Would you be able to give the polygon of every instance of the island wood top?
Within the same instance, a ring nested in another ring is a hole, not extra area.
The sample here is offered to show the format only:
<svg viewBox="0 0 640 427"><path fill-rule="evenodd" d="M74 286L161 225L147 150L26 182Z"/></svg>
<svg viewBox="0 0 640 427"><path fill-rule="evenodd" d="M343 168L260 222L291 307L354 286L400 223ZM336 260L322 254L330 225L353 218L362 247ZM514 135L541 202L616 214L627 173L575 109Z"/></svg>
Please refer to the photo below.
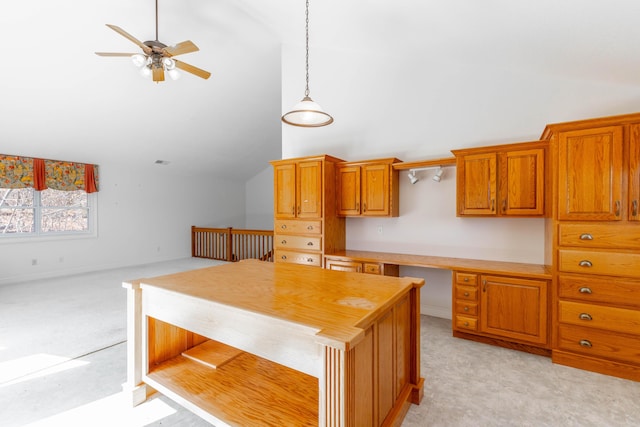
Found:
<svg viewBox="0 0 640 427"><path fill-rule="evenodd" d="M534 264L498 261L446 257L423 255L351 250L346 250L324 255L334 259L357 260L363 262L372 262L408 266L455 270L463 270L471 272L517 276L550 280L552 276L551 266L539 264Z"/></svg>
<svg viewBox="0 0 640 427"><path fill-rule="evenodd" d="M337 340L347 343L355 339L354 332L366 327L381 313L413 288L424 285L424 278L400 278L334 271L308 266L251 260L243 261L140 280L142 289L155 288L225 305L317 329L320 336L332 341Z"/></svg>

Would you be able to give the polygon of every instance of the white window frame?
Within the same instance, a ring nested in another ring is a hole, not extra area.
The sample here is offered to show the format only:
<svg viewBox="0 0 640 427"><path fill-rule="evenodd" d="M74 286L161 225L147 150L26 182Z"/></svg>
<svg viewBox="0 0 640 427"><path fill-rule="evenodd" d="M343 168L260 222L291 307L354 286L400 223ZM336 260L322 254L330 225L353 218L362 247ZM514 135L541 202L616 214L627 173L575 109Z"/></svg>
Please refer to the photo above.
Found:
<svg viewBox="0 0 640 427"><path fill-rule="evenodd" d="M0 233L0 244L5 243L19 243L27 241L31 242L55 240L90 238L97 238L98 201L97 192L87 194L87 207L82 209L88 209L87 224L87 231L77 231L43 232L41 229L42 209L48 209L52 207L41 206L41 192L33 190L33 207L26 207L34 210L34 232L28 233Z"/></svg>

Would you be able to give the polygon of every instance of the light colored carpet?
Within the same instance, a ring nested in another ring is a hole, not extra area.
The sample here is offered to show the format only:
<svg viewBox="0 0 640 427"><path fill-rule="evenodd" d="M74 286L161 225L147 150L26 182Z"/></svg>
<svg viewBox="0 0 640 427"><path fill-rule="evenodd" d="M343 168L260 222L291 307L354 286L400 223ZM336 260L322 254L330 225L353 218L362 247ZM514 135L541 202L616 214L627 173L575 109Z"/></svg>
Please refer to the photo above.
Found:
<svg viewBox="0 0 640 427"><path fill-rule="evenodd" d="M127 403L120 387L126 381L126 292L121 286L122 281L214 265L213 261L190 258L173 262L120 269L46 280L0 286L0 426L132 426L205 426L209 424L162 396L158 395L133 409ZM453 338L449 320L422 316L422 371L425 378L425 396L420 406L412 405L402 427L443 426L640 426L640 383L615 378L552 364L548 358Z"/></svg>

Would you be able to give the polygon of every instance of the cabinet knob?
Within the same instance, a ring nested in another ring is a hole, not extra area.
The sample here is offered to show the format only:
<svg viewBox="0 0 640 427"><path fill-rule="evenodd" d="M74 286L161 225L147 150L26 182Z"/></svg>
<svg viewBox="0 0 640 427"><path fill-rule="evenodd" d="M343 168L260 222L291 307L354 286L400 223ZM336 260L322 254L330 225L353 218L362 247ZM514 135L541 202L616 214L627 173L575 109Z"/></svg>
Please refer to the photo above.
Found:
<svg viewBox="0 0 640 427"><path fill-rule="evenodd" d="M286 255L282 255L281 258L282 260L286 260L287 258L287 256Z"/></svg>
<svg viewBox="0 0 640 427"><path fill-rule="evenodd" d="M590 314L586 313L581 313L579 316L580 319L583 320L590 321L592 320L592 316Z"/></svg>
<svg viewBox="0 0 640 427"><path fill-rule="evenodd" d="M281 226L281 230L282 228L283 230L287 228L286 224L282 224Z"/></svg>
<svg viewBox="0 0 640 427"><path fill-rule="evenodd" d="M466 312L470 311L469 310L469 307L467 306L466 306L462 309Z"/></svg>
<svg viewBox="0 0 640 427"><path fill-rule="evenodd" d="M462 324L467 327L469 326L469 322L467 321L466 321Z"/></svg>
<svg viewBox="0 0 640 427"><path fill-rule="evenodd" d="M581 287L580 289L579 287L579 292L583 294L591 294L592 292L592 290L588 287Z"/></svg>
<svg viewBox="0 0 640 427"><path fill-rule="evenodd" d="M590 348L592 347L592 343L588 340L584 339L579 341L580 346L588 348Z"/></svg>
<svg viewBox="0 0 640 427"><path fill-rule="evenodd" d="M590 234L588 233L584 233L579 236L580 240L589 240L587 241L593 240L593 236Z"/></svg>
<svg viewBox="0 0 640 427"><path fill-rule="evenodd" d="M464 282L468 282L469 280L468 276L467 278L466 276L463 280Z"/></svg>
<svg viewBox="0 0 640 427"><path fill-rule="evenodd" d="M584 267L592 267L593 263L588 260L582 260L579 262L579 266Z"/></svg>
<svg viewBox="0 0 640 427"><path fill-rule="evenodd" d="M282 240L281 243L282 245L286 245L287 243L287 241L286 240Z"/></svg>
<svg viewBox="0 0 640 427"><path fill-rule="evenodd" d="M464 296L466 297L469 296L469 292L464 292Z"/></svg>

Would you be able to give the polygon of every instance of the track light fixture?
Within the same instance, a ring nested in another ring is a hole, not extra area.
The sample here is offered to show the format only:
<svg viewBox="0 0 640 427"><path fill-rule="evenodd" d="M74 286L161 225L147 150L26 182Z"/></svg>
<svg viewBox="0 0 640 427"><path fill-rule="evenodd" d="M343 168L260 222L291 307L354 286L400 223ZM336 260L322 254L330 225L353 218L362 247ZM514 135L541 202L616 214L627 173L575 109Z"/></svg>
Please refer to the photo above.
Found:
<svg viewBox="0 0 640 427"><path fill-rule="evenodd" d="M441 166L434 166L432 167L427 167L421 168L411 169L407 175L409 179L411 184L418 183L419 179L416 174L417 171L427 170L430 169L438 168L435 174L432 178L434 182L440 182L444 173L444 168Z"/></svg>

